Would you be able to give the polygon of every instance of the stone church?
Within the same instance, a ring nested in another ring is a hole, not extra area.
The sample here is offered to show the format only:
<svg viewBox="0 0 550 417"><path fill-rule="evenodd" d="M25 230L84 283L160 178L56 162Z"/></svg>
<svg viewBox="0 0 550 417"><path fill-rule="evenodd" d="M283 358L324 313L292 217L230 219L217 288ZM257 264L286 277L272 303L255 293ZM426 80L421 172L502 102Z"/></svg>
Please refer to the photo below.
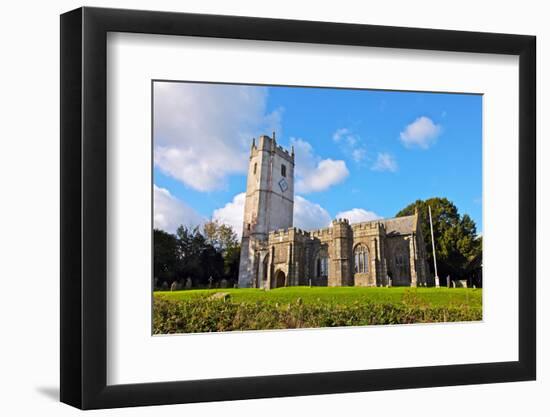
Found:
<svg viewBox="0 0 550 417"><path fill-rule="evenodd" d="M302 285L325 286L419 286L432 285L426 257L420 219L418 215L370 221L352 224L346 219L335 219L327 228L305 231L293 227L294 185L294 148L290 152L277 145L274 132L273 137L261 136L257 143L253 140L250 152L238 283L239 287L271 288Z"/></svg>

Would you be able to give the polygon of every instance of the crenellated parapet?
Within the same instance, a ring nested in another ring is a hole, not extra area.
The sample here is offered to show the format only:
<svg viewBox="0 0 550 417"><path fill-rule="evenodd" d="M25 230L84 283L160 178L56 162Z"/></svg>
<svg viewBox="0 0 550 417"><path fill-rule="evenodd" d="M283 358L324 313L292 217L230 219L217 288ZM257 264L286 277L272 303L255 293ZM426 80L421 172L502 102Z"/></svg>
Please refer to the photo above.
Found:
<svg viewBox="0 0 550 417"><path fill-rule="evenodd" d="M292 147L290 151L284 148L276 142L275 136L275 132L273 132L273 137L269 137L268 135L263 135L259 136L257 144L254 137L251 146L250 160L259 152L268 152L274 154L276 154L280 157L294 164L294 148Z"/></svg>
<svg viewBox="0 0 550 417"><path fill-rule="evenodd" d="M321 239L327 238L332 236L332 228L328 227L326 228L318 229L311 231L310 230L310 235L313 237Z"/></svg>
<svg viewBox="0 0 550 417"><path fill-rule="evenodd" d="M349 239L352 235L352 229L348 219L342 218L344 219L336 219L332 221L333 238L335 239L340 238L344 238Z"/></svg>
<svg viewBox="0 0 550 417"><path fill-rule="evenodd" d="M352 228L354 231L357 230L376 230L385 229L385 227L383 223L379 221L375 220L375 221L364 222L352 224Z"/></svg>
<svg viewBox="0 0 550 417"><path fill-rule="evenodd" d="M268 241L273 243L288 242L306 242L313 239L310 232L294 227L286 229L280 229L269 232Z"/></svg>

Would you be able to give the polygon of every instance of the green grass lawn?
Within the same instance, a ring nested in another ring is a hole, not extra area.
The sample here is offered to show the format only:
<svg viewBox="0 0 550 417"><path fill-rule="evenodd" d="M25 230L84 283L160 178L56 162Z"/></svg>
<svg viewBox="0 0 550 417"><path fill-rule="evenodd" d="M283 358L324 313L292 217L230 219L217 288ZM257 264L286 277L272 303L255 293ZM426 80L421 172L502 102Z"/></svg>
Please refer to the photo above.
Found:
<svg viewBox="0 0 550 417"><path fill-rule="evenodd" d="M286 304L295 302L299 298L306 304L330 304L347 305L365 302L399 304L403 303L428 305L434 307L439 307L465 305L475 309L481 309L482 303L482 290L467 288L423 288L393 287L389 288L379 287L286 287L266 291L261 289L243 288L171 291L160 291L153 293L156 298L171 300L190 300L200 298L207 298L213 294L221 292L230 294L231 303L253 303Z"/></svg>

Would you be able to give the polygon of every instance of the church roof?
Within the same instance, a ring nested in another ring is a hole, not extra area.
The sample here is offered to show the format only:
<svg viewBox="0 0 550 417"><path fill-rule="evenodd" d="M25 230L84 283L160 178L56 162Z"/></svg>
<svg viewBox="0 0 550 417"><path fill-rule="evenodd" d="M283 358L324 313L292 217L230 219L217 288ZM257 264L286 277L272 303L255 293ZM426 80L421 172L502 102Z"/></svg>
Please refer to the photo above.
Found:
<svg viewBox="0 0 550 417"><path fill-rule="evenodd" d="M395 218L381 219L364 222L356 223L351 224L352 227L356 225L369 224L375 224L379 223L383 224L386 231L386 234L390 236L395 235L407 235L412 233L416 231L417 225L417 220L415 215L411 215L409 216L397 217Z"/></svg>
<svg viewBox="0 0 550 417"><path fill-rule="evenodd" d="M386 232L388 235L395 234L409 234L416 231L416 215L407 216L385 219L380 221L385 225Z"/></svg>

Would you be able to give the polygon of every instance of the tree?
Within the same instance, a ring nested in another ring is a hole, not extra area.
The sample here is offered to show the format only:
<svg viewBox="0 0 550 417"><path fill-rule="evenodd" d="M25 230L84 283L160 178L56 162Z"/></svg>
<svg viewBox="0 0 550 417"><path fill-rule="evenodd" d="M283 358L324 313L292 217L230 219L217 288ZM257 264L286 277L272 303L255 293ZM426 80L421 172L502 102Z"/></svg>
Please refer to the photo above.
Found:
<svg viewBox="0 0 550 417"><path fill-rule="evenodd" d="M165 281L168 282L172 282L175 278L178 260L178 243L176 237L173 235L161 230L155 229L153 235L154 256L153 265L154 277L157 278L159 284Z"/></svg>
<svg viewBox="0 0 550 417"><path fill-rule="evenodd" d="M229 280L236 281L238 277L238 273L240 257L240 245L236 234L231 226L213 220L205 224L203 228L206 241L216 248L222 254L224 263L224 277Z"/></svg>
<svg viewBox="0 0 550 417"><path fill-rule="evenodd" d="M239 246L236 233L233 230L231 226L220 223L216 220L213 220L206 223L203 227L204 235L207 242L216 248L216 250L223 253L232 248Z"/></svg>
<svg viewBox="0 0 550 417"><path fill-rule="evenodd" d="M221 280L224 275L224 258L222 254L202 232L198 226L192 229L182 226L177 229L176 235L178 246L178 252L180 261L178 274L182 277L191 277L194 283L205 286L209 283L210 276L215 281Z"/></svg>
<svg viewBox="0 0 550 417"><path fill-rule="evenodd" d="M190 228L181 225L173 235L161 230L154 230L154 275L157 280L157 286L166 281L168 285L176 281L183 285L187 277L191 278L195 286L207 286L211 277L214 282L220 282L223 278L233 281L237 280L240 257L240 247L236 235L231 227L217 222L209 222L201 229L200 227Z"/></svg>
<svg viewBox="0 0 550 417"><path fill-rule="evenodd" d="M429 221L428 207L431 207L439 278L445 278L448 274L453 279L466 278L468 263L482 252L481 238L477 237L476 223L466 214L460 215L455 205L447 199L437 197L425 200L418 200L398 212L396 217L406 216L414 214L417 208L423 226L422 230L429 264L433 274L433 257Z"/></svg>
<svg viewBox="0 0 550 417"><path fill-rule="evenodd" d="M224 273L226 278L237 282L239 270L240 256L241 249L239 244L238 246L234 246L229 248L225 253L224 258Z"/></svg>

